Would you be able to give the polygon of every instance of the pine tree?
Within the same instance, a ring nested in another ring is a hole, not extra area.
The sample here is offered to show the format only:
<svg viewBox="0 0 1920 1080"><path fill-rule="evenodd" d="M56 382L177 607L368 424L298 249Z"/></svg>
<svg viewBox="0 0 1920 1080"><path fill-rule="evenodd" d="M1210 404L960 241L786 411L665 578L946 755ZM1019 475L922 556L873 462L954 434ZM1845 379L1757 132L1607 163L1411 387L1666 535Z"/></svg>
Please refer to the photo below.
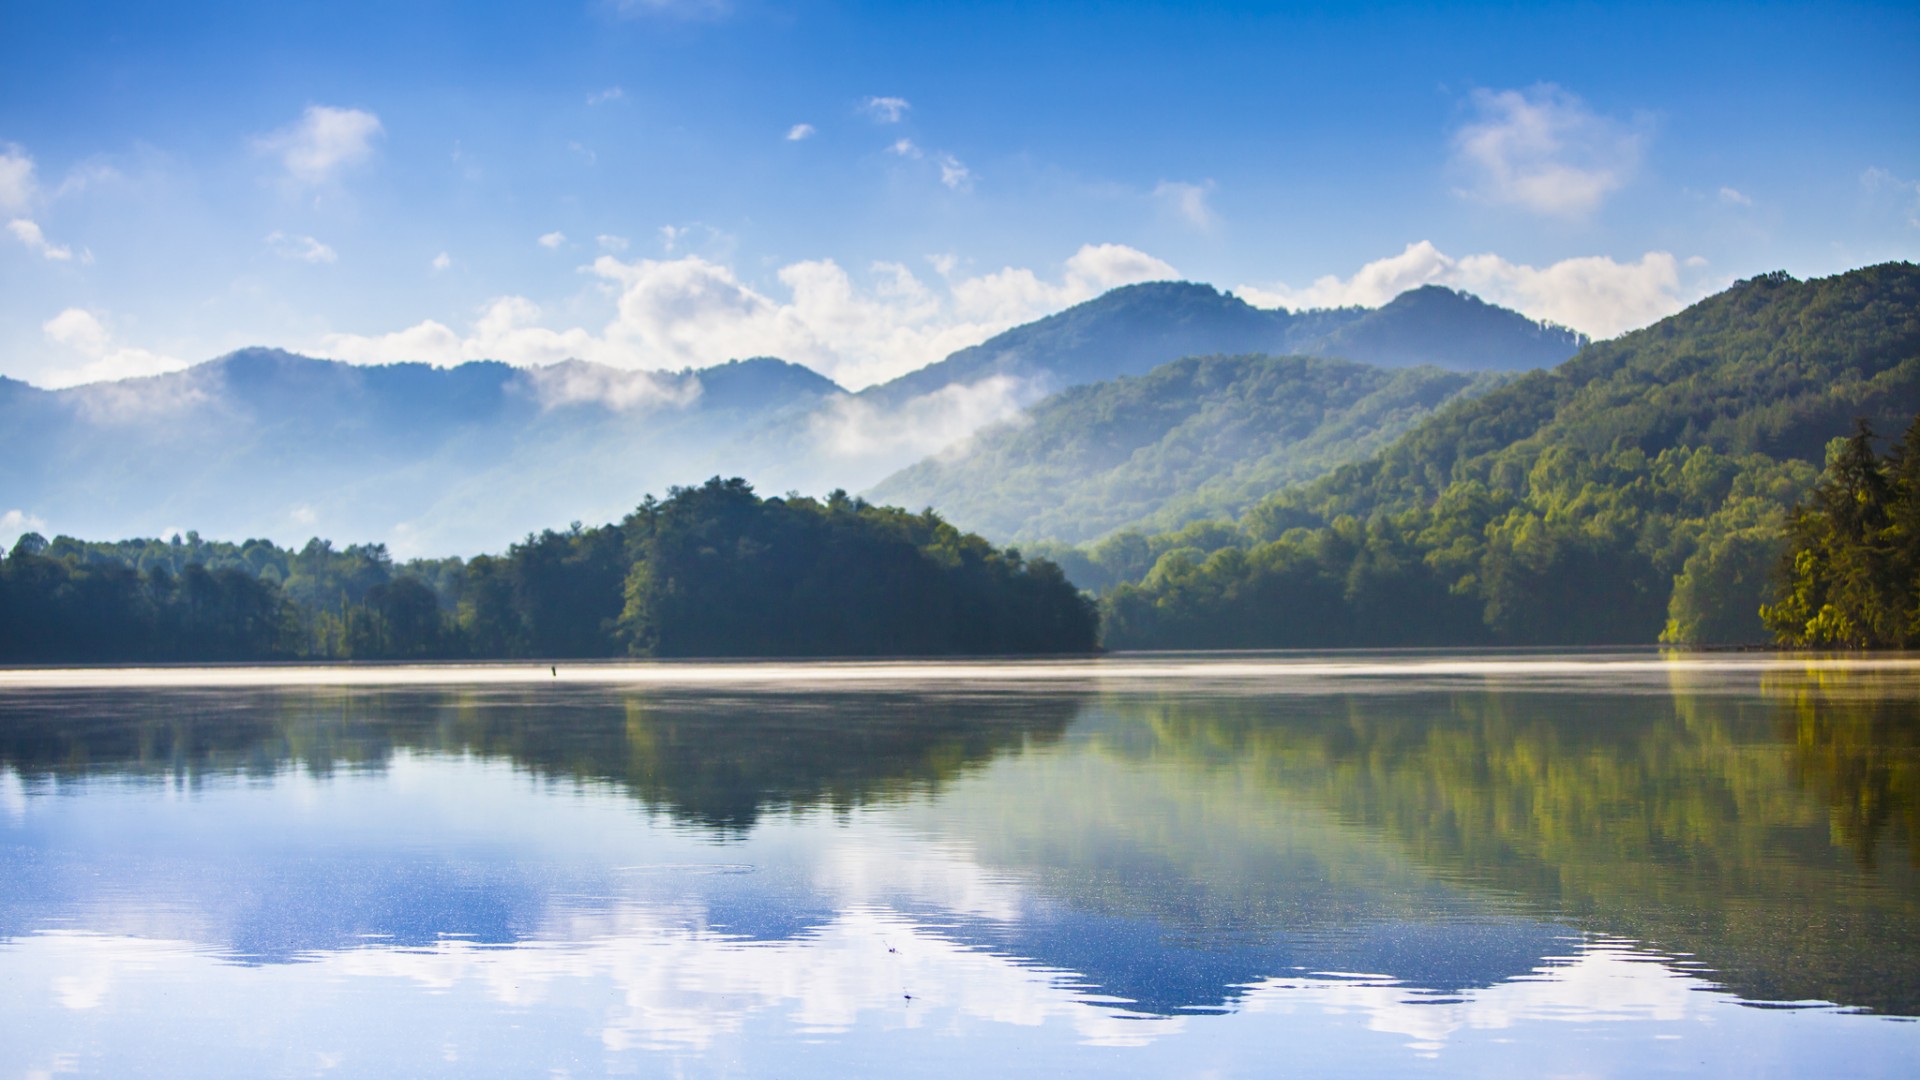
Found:
<svg viewBox="0 0 1920 1080"><path fill-rule="evenodd" d="M1920 642L1920 560L1914 556L1920 537L1920 448L1914 444L1920 428L1920 417L1884 461L1873 452L1873 433L1865 421L1830 451L1827 469L1807 502L1790 513L1776 602L1762 608L1762 618L1782 645L1811 648L1901 648Z"/></svg>

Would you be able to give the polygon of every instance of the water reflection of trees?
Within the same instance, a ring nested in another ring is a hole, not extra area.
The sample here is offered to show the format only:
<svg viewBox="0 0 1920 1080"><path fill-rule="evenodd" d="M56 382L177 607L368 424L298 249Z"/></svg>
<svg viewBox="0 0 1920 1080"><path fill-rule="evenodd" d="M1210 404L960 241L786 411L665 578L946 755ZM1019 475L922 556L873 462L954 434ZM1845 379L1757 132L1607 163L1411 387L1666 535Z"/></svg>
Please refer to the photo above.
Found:
<svg viewBox="0 0 1920 1080"><path fill-rule="evenodd" d="M197 784L214 777L382 768L399 753L476 755L560 782L610 785L673 819L729 835L782 808L852 808L934 790L956 795L921 807L935 829L969 839L983 860L1021 869L1083 910L1150 921L1215 945L1254 949L1280 931L1369 919L1426 920L1415 892L1434 877L1693 957L1745 997L1822 1000L1908 1013L1920 1011L1920 792L1920 701L1911 679L1813 667L1738 687L1678 674L1664 692L1525 692L1493 685L1427 692L1289 695L1114 693L1089 710L1080 691L963 695L898 691L705 693L570 688L13 693L0 698L0 763L35 785L110 774Z"/></svg>
<svg viewBox="0 0 1920 1080"><path fill-rule="evenodd" d="M1744 996L1774 1000L1818 999L1910 1013L1920 1009L1920 866L1916 866L1914 767L1920 760L1920 705L1911 683L1819 671L1769 678L1758 696L1675 679L1671 694L1579 694L1465 690L1442 694L1124 699L1107 703L1120 722L1102 736L1108 751L1159 762L1173 757L1264 779L1271 806L1305 799L1372 833L1390 837L1419 864L1454 881L1519 897L1546 912L1570 914L1595 931L1629 935L1696 958ZM1249 805L1248 818L1271 812Z"/></svg>
<svg viewBox="0 0 1920 1080"><path fill-rule="evenodd" d="M837 811L942 785L1004 752L1057 739L1079 708L1082 695L1071 689L1017 697L915 692L698 694L651 691L318 688L251 691L43 691L0 697L0 762L31 782L59 783L89 776L132 777L195 786L223 776L266 777L292 767L320 776L342 769L381 769L399 752L468 755L498 760L553 780L610 784L677 820L725 831L749 828L766 810L826 807Z"/></svg>

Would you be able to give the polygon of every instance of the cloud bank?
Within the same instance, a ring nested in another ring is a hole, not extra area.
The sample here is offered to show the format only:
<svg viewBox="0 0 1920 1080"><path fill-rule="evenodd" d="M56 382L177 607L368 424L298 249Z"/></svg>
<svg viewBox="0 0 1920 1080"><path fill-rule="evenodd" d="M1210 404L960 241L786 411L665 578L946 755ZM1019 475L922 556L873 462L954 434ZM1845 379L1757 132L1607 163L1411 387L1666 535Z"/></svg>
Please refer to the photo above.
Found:
<svg viewBox="0 0 1920 1080"><path fill-rule="evenodd" d="M1624 263L1600 256L1570 258L1540 268L1516 263L1490 253L1452 258L1425 240L1408 245L1400 254L1367 263L1350 277L1325 276L1305 288L1242 286L1234 291L1256 305L1294 309L1359 305L1377 307L1412 288L1432 284L1459 288L1536 318L1561 323L1601 340L1644 326L1677 311L1708 290L1682 288L1679 260L1667 252L1648 252L1637 261Z"/></svg>
<svg viewBox="0 0 1920 1080"><path fill-rule="evenodd" d="M1046 279L1029 268L1012 268L961 277L953 261L935 260L936 277L923 278L900 263L876 263L860 281L832 260L810 260L786 265L775 274L780 289L770 294L743 282L731 267L699 256L625 261L603 254L585 269L615 296L615 315L598 331L579 327L556 329L542 325L543 309L525 297L500 297L484 305L464 334L432 319L385 335L333 334L318 342L319 353L361 363L419 361L448 365L475 359L496 359L531 367L574 358L637 371L702 367L738 358L774 356L809 366L849 388L858 388L914 370L994 334L1122 285L1178 276L1173 266L1123 244L1085 245L1062 265L1058 278Z"/></svg>

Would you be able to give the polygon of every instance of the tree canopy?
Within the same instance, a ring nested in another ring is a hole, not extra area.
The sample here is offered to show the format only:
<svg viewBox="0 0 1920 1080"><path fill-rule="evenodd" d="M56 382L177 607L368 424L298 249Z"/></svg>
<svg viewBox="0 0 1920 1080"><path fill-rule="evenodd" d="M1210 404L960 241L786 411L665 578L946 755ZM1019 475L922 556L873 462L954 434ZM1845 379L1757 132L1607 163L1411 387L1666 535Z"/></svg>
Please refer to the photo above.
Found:
<svg viewBox="0 0 1920 1080"><path fill-rule="evenodd" d="M532 534L500 556L394 563L379 544L340 549L317 539L296 552L256 539L237 545L185 538L100 543L27 534L0 565L0 659L33 663L310 658L367 659L1018 654L1092 651L1097 645L1097 613L1054 564L995 547L931 514L876 507L838 491L824 501L801 497L761 498L744 481L715 479L647 502L619 523Z"/></svg>

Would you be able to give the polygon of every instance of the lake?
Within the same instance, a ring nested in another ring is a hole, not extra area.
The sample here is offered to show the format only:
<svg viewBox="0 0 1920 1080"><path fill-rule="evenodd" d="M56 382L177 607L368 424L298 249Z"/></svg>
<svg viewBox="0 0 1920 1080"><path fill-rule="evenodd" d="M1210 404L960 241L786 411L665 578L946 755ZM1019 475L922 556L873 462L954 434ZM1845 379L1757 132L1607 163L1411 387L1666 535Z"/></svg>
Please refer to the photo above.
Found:
<svg viewBox="0 0 1920 1080"><path fill-rule="evenodd" d="M1151 655L1068 662L400 666L0 671L0 1072L15 1076L1138 1074L1912 1075L1920 1050L1920 660L1640 653Z"/></svg>

